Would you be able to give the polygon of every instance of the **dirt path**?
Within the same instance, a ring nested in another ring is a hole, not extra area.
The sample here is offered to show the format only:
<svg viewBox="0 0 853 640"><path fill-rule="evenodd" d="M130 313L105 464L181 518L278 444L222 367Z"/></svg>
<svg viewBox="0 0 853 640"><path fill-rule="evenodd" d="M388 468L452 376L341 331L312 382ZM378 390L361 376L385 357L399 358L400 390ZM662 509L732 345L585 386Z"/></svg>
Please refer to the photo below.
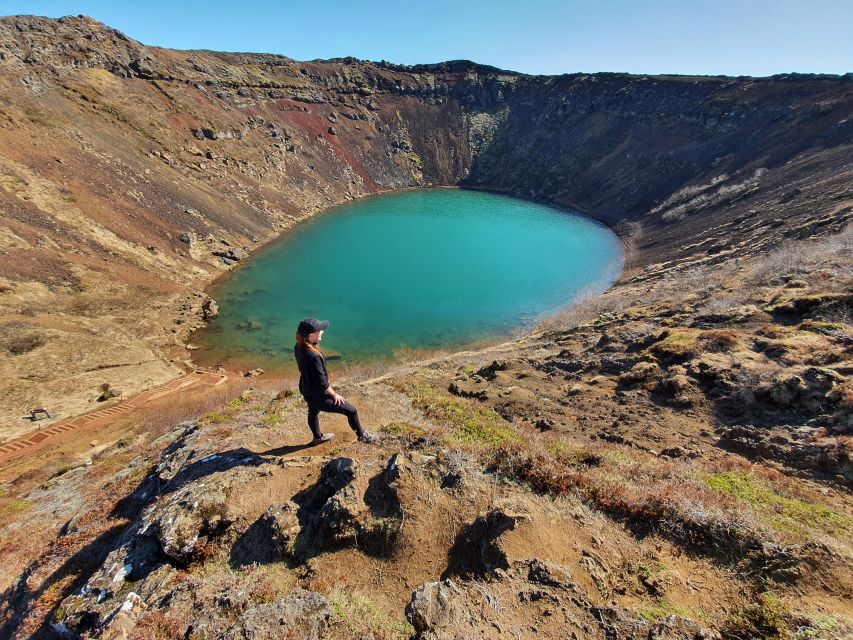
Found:
<svg viewBox="0 0 853 640"><path fill-rule="evenodd" d="M180 391L195 390L206 387L212 388L224 383L229 379L229 375L195 371L159 387L145 391L129 399L83 415L59 421L48 426L30 433L25 436L0 445L0 464L4 465L30 455L63 436L72 435L85 427L88 433L97 428L111 424L117 417L132 414L154 400L162 398ZM2 477L4 469L0 469L0 477Z"/></svg>

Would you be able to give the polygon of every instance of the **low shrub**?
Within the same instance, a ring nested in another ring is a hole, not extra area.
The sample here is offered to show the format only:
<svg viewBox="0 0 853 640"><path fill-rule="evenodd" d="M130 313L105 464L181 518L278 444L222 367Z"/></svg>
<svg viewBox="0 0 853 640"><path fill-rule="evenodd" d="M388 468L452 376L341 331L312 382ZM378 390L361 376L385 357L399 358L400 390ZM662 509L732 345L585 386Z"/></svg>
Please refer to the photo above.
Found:
<svg viewBox="0 0 853 640"><path fill-rule="evenodd" d="M724 637L736 640L752 640L756 638L775 639L786 639L791 637L791 629L792 617L783 603L779 598L770 593L759 594L756 602L745 607L730 617L723 629Z"/></svg>
<svg viewBox="0 0 853 640"><path fill-rule="evenodd" d="M25 354L45 344L47 338L42 332L38 331L36 326L28 322L16 321L12 321L0 324L0 349L14 356Z"/></svg>
<svg viewBox="0 0 853 640"><path fill-rule="evenodd" d="M712 330L704 332L699 338L699 342L705 350L715 352L723 352L732 350L739 343L739 336L735 331L722 329L720 330Z"/></svg>

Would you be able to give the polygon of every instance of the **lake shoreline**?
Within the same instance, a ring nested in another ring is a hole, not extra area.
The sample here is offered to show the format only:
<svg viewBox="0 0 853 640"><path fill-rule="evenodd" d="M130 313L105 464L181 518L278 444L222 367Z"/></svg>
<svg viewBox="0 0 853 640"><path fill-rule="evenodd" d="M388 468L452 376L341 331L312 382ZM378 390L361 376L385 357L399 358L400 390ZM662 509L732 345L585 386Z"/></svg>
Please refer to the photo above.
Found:
<svg viewBox="0 0 853 640"><path fill-rule="evenodd" d="M614 230L612 223L616 221L615 217L596 214L577 210L564 203L556 203L541 199L501 191L460 186L441 186L425 188L408 188L373 194L334 207L330 207L314 214L302 218L295 224L262 245L247 258L242 261L234 268L213 279L204 291L213 297L222 296L222 288L228 280L241 274L248 264L256 264L258 259L278 243L287 241L292 236L292 232L300 228L300 223L310 219L314 220L321 213L325 214L340 208L341 206L362 205L378 196L387 196L401 195L408 192L421 192L427 194L432 192L451 191L489 194L499 196L518 203L523 207L531 205L539 205L553 212L566 213L577 219L585 220L589 223L606 228L614 241L618 241L618 248L614 247L615 259L605 260L600 268L603 282L595 280L583 285L563 301L558 301L558 307L545 303L551 310L542 315L534 312L535 317L517 325L510 317L509 322L514 326L500 329L502 322L499 318L490 330L485 323L481 336L473 335L471 339L463 339L458 342L416 349L421 355L436 353L449 349L455 350L464 349L488 348L496 344L533 332L544 320L553 315L562 313L579 295L588 293L590 288L597 294L603 293L619 282L632 253L632 248L625 238ZM256 356L250 353L233 356L225 355L221 357L215 355L208 357L200 351L199 346L204 347L205 339L210 337L211 327L216 327L215 323L210 323L188 335L188 341L193 367L205 369L214 369L221 367L227 370L251 370L259 367L266 370L268 376L289 378L296 371L290 365L282 363L280 367L270 363L271 359L276 361L275 351L281 351L283 360L291 360L287 357L291 344L280 346L276 344L267 348L272 351L265 357ZM547 241L558 247L567 242L583 242L584 234L591 233L590 227L582 226L575 230L582 235L575 238L576 233L569 236L550 232L547 228L539 230L534 226L528 225L517 216L536 215L533 209L523 208L518 212L497 210L498 219L508 220L519 226L525 232L545 234ZM346 358L343 363L345 367L375 364L383 360L395 360L394 356L387 351L379 354ZM476 199L470 202L462 201L462 212L473 205L475 209L466 215L475 222L482 214L476 207L488 207L491 212L495 205L486 201L485 205ZM545 250L540 259L544 256L549 256L552 261L561 253L557 251ZM557 284L549 286L546 280L543 290L555 292ZM594 250L583 244L576 247L576 251ZM222 300L217 299L220 309L219 322L222 322ZM503 246L498 236L491 246ZM450 265L452 260L439 260L437 264ZM472 233L465 232L459 235L477 236L476 227ZM563 269L572 267L562 266L565 261L561 259L557 261ZM435 276L436 281L446 281L439 276ZM412 222L406 221L407 232ZM243 283L247 290L252 288L249 284ZM496 234L501 232L501 226L497 226ZM538 283L539 278L533 274L534 281ZM422 220L424 213L416 213ZM324 232L323 236L337 235ZM401 340L402 345L407 344L406 340ZM489 264L486 272L492 271ZM260 281L256 281L253 285L258 286ZM477 329L472 327L473 332L477 334ZM262 285L259 290L267 290ZM512 314L511 309L507 309L507 313ZM427 217L434 215L429 211ZM403 349L409 350L409 347L403 346ZM448 206L440 203L439 207ZM397 237L404 234L398 232ZM250 331L253 329L249 328L243 330ZM391 348L392 352L399 349ZM419 218L414 218L415 224ZM431 273L428 278L434 278ZM294 251L291 246L289 252ZM265 321L258 324L265 325ZM592 235L589 241L596 236ZM264 304L263 309L268 307Z"/></svg>

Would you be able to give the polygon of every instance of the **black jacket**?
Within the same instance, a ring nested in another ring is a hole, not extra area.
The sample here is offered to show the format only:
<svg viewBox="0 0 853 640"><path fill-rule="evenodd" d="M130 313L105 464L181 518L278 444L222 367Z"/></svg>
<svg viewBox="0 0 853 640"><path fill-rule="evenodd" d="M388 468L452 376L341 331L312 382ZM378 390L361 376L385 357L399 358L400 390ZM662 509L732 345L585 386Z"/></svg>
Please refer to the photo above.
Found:
<svg viewBox="0 0 853 640"><path fill-rule="evenodd" d="M329 386L328 375L324 358L320 352L301 347L297 343L294 347L294 355L300 372L299 391L307 401L321 400L328 395L324 392Z"/></svg>

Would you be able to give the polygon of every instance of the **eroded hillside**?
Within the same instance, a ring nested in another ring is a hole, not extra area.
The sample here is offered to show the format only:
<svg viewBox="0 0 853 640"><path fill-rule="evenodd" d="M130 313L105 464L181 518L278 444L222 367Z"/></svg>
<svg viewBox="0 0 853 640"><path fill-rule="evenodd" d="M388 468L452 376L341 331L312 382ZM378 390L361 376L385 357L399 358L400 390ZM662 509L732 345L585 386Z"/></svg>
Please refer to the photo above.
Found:
<svg viewBox="0 0 853 640"><path fill-rule="evenodd" d="M2 19L0 189L4 255L0 299L4 338L2 419L6 438L28 428L21 418L31 407L46 406L66 417L89 409L100 384L106 380L128 394L178 375L187 358L182 341L198 322L203 286L253 249L302 218L349 199L389 189L430 185L465 185L499 190L571 204L606 220L635 245L630 264L639 268L666 259L719 260L722 255L766 248L785 236L837 231L850 216L851 78L795 76L764 79L641 77L611 74L532 77L462 62L412 68L381 66L351 59L305 63L278 56L166 50L144 46L88 18L47 19L18 17Z"/></svg>
<svg viewBox="0 0 853 640"><path fill-rule="evenodd" d="M186 337L201 321L202 287L298 220L365 194L413 186L452 185L492 189L572 205L609 223L626 242L628 261L622 279L604 296L585 299L524 337L487 349L349 373L337 384L382 438L375 448L358 443L338 416L324 418L336 441L307 449L303 402L283 382L227 378L222 386L186 390L116 420L95 440L46 447L35 464L7 462L0 487L0 542L4 557L0 636L139 638L361 637L844 638L853 632L850 535L853 529L851 263L852 77L696 78L607 74L532 77L461 62L406 68L352 60L301 62L275 56L148 48L90 19L0 19L0 235L4 242L0 283L2 438L33 429L21 412L46 404L62 416L90 409L105 380L129 393L179 375L187 365Z"/></svg>

